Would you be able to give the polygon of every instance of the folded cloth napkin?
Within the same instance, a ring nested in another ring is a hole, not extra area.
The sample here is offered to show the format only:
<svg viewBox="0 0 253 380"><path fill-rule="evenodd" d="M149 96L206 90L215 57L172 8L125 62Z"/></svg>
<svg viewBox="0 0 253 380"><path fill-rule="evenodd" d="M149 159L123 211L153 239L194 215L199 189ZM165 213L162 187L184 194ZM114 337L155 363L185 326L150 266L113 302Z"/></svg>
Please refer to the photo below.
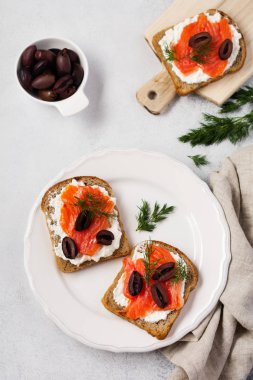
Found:
<svg viewBox="0 0 253 380"><path fill-rule="evenodd" d="M230 265L227 284L214 311L191 333L186 336L180 341L162 350L163 354L176 366L169 378L171 380L197 380L215 380L222 379L233 380L246 379L253 365L253 145L240 149L229 158L225 160L220 171L216 173L212 173L210 177L210 183L212 190L223 208L231 232L231 247L232 259Z"/></svg>

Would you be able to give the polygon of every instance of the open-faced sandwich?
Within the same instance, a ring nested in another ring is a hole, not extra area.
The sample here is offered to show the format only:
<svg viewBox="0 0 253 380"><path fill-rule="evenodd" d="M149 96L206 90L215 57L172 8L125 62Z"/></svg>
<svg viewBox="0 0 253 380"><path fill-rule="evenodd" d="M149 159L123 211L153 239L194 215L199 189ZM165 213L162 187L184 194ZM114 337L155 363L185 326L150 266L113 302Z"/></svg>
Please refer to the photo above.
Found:
<svg viewBox="0 0 253 380"><path fill-rule="evenodd" d="M214 9L210 9L193 17L185 19L184 21L168 29L162 30L154 36L152 42L156 53L167 69L175 85L178 95L186 95L211 82L218 80L228 73L232 73L237 71L243 66L246 55L246 48L245 41L239 28L235 22L227 15L221 11Z"/></svg>
<svg viewBox="0 0 253 380"><path fill-rule="evenodd" d="M103 305L111 312L145 330L153 336L159 339L164 339L167 335L189 296L190 292L196 287L198 279L198 273L196 268L189 258L178 249L165 243L157 241L147 240L137 245L133 248L131 256L123 260L123 266L114 281L105 294L102 300Z"/></svg>
<svg viewBox="0 0 253 380"><path fill-rule="evenodd" d="M45 215L57 264L60 270L64 272L73 272L103 261L113 259L117 257L129 255L130 249L124 230L116 204L116 200L113 194L112 189L108 183L96 177L83 176L81 177L74 177L58 183L51 187L44 195L41 204L41 208Z"/></svg>

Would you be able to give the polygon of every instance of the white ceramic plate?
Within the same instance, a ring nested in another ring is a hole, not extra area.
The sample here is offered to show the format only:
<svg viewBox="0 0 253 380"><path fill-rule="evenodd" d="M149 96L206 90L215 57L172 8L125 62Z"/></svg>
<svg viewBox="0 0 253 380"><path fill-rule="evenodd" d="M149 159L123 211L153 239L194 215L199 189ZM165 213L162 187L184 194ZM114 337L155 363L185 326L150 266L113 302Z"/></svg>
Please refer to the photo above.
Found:
<svg viewBox="0 0 253 380"><path fill-rule="evenodd" d="M42 192L38 198L31 212L25 238L25 267L31 287L37 299L47 314L64 332L87 345L101 349L118 352L142 352L154 350L173 343L195 328L212 310L219 298L225 286L230 258L229 232L222 209L206 184L202 181L186 166L162 154L132 150L111 150L97 153L81 159L61 172ZM100 300L107 288L114 278L121 266L121 259L106 262L76 273L66 274L59 272L55 264L45 220L39 207L42 196L49 186L60 180L79 175L89 175L101 177L110 183L118 200L118 204L129 240L132 245L149 237L150 233L136 232L136 219L137 207L143 198L152 203L156 201L176 206L175 212L165 221L159 224L151 236L154 240L160 240L176 246L186 253L199 269L199 280L197 288L191 293L189 299L166 339L162 341L158 341L142 330L112 314L103 307Z"/></svg>

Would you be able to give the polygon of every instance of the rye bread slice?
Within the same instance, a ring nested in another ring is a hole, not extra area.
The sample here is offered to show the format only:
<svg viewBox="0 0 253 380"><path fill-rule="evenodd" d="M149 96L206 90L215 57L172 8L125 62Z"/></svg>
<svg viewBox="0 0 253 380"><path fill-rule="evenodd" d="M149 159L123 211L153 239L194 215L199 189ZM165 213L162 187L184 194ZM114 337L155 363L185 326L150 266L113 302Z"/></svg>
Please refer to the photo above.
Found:
<svg viewBox="0 0 253 380"><path fill-rule="evenodd" d="M79 181L83 181L85 184L90 186L95 185L103 187L108 193L110 197L114 196L113 191L110 185L105 181L99 178L91 176L78 176L60 182L56 184L49 188L42 198L41 207L46 219L47 225L51 240L53 250L58 268L63 272L74 272L88 267L97 264L101 262L128 255L130 252L130 248L124 229L120 216L118 208L114 206L118 213L117 217L119 222L122 233L120 244L119 248L113 252L111 256L99 258L101 259L97 262L93 260L84 262L79 265L73 265L67 258L66 260L56 255L54 248L57 246L60 240L60 236L56 235L49 227L50 224L55 223L54 214L54 210L49 201L57 195L61 193L62 189L74 180Z"/></svg>
<svg viewBox="0 0 253 380"><path fill-rule="evenodd" d="M124 272L123 266L120 271L117 275L112 284L108 289L101 300L106 309L133 324L146 331L151 335L156 338L160 340L165 339L169 332L173 324L178 317L182 309L173 311L169 314L165 320L161 320L153 323L145 321L139 318L135 320L126 317L126 313L122 310L125 308L117 304L114 299L113 294L114 289L117 285L118 281ZM177 248L165 243L158 241L151 241L155 244L158 244L171 251L179 255L185 262L187 266L187 278L185 286L184 299L185 304L190 293L196 286L198 281L198 272L195 266L186 255ZM133 255L135 247L131 250L131 256Z"/></svg>
<svg viewBox="0 0 253 380"><path fill-rule="evenodd" d="M159 42L162 38L167 30L171 29L173 27L162 30L153 36L152 43L156 54L163 64L167 70L171 77L175 85L176 91L179 95L186 95L195 91L199 88L207 85L212 82L216 81L220 79L229 73L233 73L239 70L243 66L246 56L246 45L244 37L237 24L225 13L219 10L215 9L210 9L205 12L212 15L218 12L224 19L224 17L228 19L229 24L232 24L242 36L239 42L240 44L240 49L235 61L233 65L221 75L215 78L211 78L205 81L198 83L189 84L181 80L172 69L172 65L164 56Z"/></svg>

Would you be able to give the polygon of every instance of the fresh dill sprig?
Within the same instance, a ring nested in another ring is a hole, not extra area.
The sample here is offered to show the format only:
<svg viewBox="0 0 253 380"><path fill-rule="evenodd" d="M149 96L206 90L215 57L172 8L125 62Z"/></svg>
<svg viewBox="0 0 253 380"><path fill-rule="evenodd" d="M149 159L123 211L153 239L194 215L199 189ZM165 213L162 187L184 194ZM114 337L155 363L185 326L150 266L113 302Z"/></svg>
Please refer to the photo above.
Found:
<svg viewBox="0 0 253 380"><path fill-rule="evenodd" d="M152 232L156 227L157 223L161 221L166 219L168 216L175 208L174 206L167 206L166 202L162 207L156 202L152 211L150 205L146 200L142 200L142 205L138 206L139 212L137 216L136 217L138 223L136 231L145 231Z"/></svg>
<svg viewBox="0 0 253 380"><path fill-rule="evenodd" d="M209 162L206 157L205 155L201 155L197 154L198 155L188 156L188 157L192 159L194 163L197 167L203 166L209 164Z"/></svg>
<svg viewBox="0 0 253 380"><path fill-rule="evenodd" d="M197 47L192 50L188 58L191 60L197 62L195 63L203 64L207 62L208 58L208 53L210 52L211 48L210 43L208 44L204 44Z"/></svg>
<svg viewBox="0 0 253 380"><path fill-rule="evenodd" d="M237 91L225 104L221 107L220 113L224 113L233 112L237 110L247 103L252 103L253 101L253 86L245 86Z"/></svg>
<svg viewBox="0 0 253 380"><path fill-rule="evenodd" d="M189 58L187 59L197 62L195 63L203 64L207 62L208 58L208 53L209 53L211 49L210 44L203 44L198 47L194 48L188 55L178 58L176 55L176 50L174 49L169 49L168 45L163 46L163 53L166 60L171 61L175 61L175 60L179 61L185 58Z"/></svg>
<svg viewBox="0 0 253 380"><path fill-rule="evenodd" d="M177 261L176 270L172 278L171 279L172 282L176 283L180 281L186 280L187 278L187 271L186 266L183 260L181 259L180 259Z"/></svg>
<svg viewBox="0 0 253 380"><path fill-rule="evenodd" d="M163 50L164 55L166 59L166 60L171 61L177 60L176 55L175 57L176 51L172 49L172 50L169 49L167 45L166 45Z"/></svg>
<svg viewBox="0 0 253 380"><path fill-rule="evenodd" d="M153 245L151 240L148 240L145 244L145 248L144 257L142 260L144 264L145 270L145 275L144 273L145 280L148 286L150 285L150 281L154 272L159 261L159 259L155 261L152 262L151 260L151 256L153 252Z"/></svg>
<svg viewBox="0 0 253 380"><path fill-rule="evenodd" d="M75 196L76 201L75 206L79 206L82 210L82 211L86 211L90 213L91 217L98 216L103 216L107 218L114 218L115 214L103 211L102 211L105 206L105 205L104 201L95 196L90 193L86 193L84 199L79 198Z"/></svg>
<svg viewBox="0 0 253 380"><path fill-rule="evenodd" d="M253 127L253 109L251 112L243 116L233 117L219 117L212 115L208 114L204 114L204 122L201 123L201 127L196 129L192 129L186 134L178 138L183 143L189 142L193 146L199 145L203 145L208 146L212 144L217 144L227 139L234 144L244 139L248 136L250 132Z"/></svg>

